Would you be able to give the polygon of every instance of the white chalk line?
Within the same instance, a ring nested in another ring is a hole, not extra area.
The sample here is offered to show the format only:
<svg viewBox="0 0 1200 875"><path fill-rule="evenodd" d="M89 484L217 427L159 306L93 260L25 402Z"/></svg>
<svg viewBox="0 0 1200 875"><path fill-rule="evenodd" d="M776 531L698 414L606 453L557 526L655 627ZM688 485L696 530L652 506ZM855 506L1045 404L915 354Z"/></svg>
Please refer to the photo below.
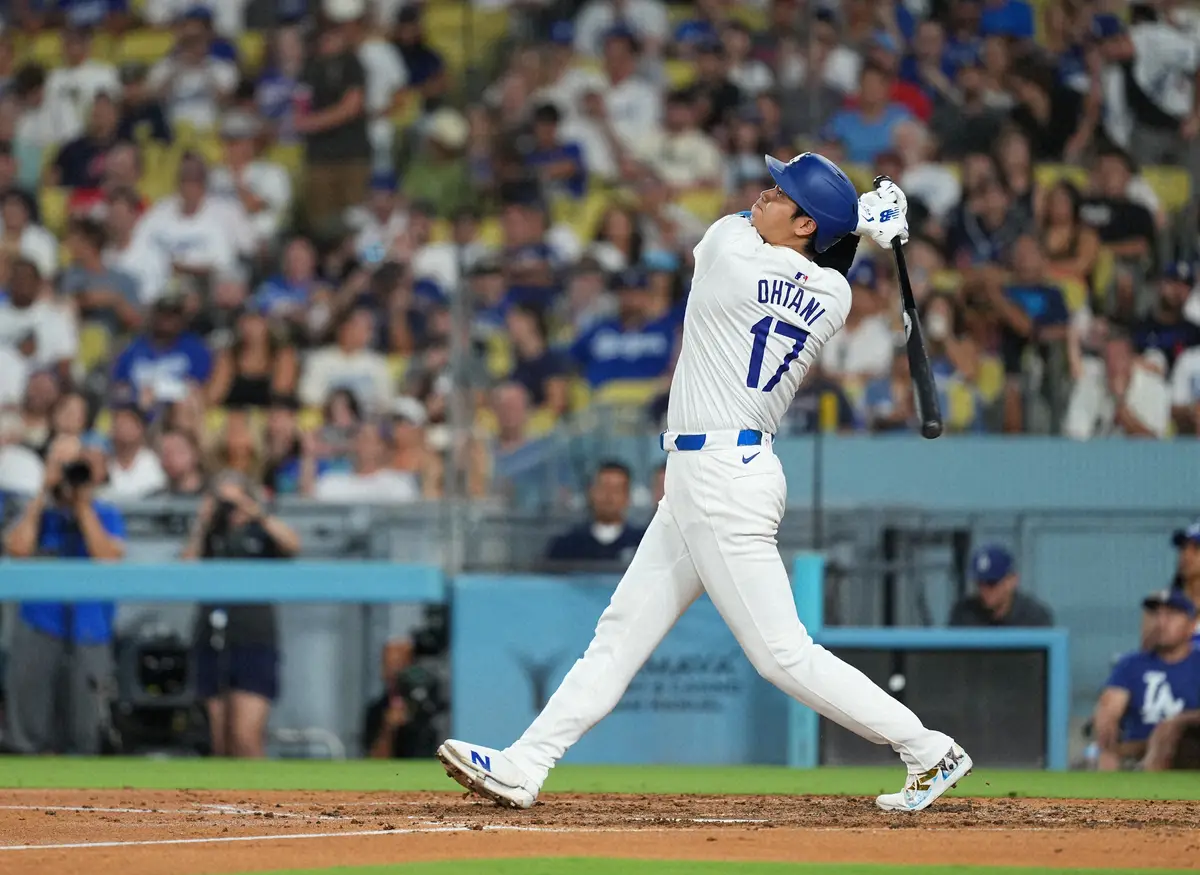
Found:
<svg viewBox="0 0 1200 875"><path fill-rule="evenodd" d="M192 815L212 815L242 817L251 816L267 818L302 819L334 821L353 820L351 815L333 815L309 814L251 809L221 804L198 804L193 808L185 809L71 806L40 805L0 805L0 810L17 811L45 811L91 813L137 814Z"/></svg>

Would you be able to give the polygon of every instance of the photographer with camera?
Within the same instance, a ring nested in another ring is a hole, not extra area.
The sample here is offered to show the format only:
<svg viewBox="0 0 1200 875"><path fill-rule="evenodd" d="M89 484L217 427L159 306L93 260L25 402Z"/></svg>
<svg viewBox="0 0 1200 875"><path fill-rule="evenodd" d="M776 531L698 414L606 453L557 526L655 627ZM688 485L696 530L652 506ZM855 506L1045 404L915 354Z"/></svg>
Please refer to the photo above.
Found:
<svg viewBox="0 0 1200 875"><path fill-rule="evenodd" d="M276 608L269 604L201 605L196 628L195 649L199 697L204 700L209 721L213 756L260 757L265 756L265 733L272 703L278 695L279 649ZM204 559L250 560L291 558L299 552L301 543L296 531L265 509L253 486L242 475L230 471L219 476L202 501L193 530L180 558L187 560Z"/></svg>
<svg viewBox="0 0 1200 875"><path fill-rule="evenodd" d="M425 625L414 631L411 637L391 639L383 647L381 669L384 691L368 705L364 720L363 743L366 755L371 758L426 758L433 755L440 737L435 721L449 707L444 685L435 672L420 662L425 658L444 657L447 647L447 625L444 610L427 610Z"/></svg>
<svg viewBox="0 0 1200 875"><path fill-rule="evenodd" d="M7 746L19 753L68 752L93 755L101 749L101 732L107 724L113 662L111 649L115 608L112 602L23 602L13 634L6 680L8 695ZM15 559L45 558L117 561L124 557L125 524L116 508L93 498L94 473L77 436L61 435L52 439L47 450L44 485L4 535L4 554Z"/></svg>

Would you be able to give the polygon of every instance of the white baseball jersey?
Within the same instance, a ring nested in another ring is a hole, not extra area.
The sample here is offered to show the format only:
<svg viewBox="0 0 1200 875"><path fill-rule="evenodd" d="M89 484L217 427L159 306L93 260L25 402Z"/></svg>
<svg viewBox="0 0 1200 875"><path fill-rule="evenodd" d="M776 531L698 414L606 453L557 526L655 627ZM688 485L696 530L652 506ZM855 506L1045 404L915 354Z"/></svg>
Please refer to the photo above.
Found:
<svg viewBox="0 0 1200 875"><path fill-rule="evenodd" d="M754 429L774 434L821 347L844 325L852 302L848 280L835 270L821 267L795 251L765 243L750 223L749 214L734 214L714 222L695 248L694 278L685 314L683 340L670 391L667 429L678 433L698 433L717 430Z"/></svg>

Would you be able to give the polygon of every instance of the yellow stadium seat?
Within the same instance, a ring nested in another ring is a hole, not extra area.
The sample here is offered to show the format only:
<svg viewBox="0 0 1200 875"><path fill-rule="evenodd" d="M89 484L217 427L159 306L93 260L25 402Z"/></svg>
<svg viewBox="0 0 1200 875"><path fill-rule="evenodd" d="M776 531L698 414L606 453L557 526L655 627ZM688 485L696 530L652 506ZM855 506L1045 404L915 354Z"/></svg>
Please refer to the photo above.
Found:
<svg viewBox="0 0 1200 875"><path fill-rule="evenodd" d="M123 36L116 44L114 52L114 61L118 63L131 62L141 62L147 64L153 64L169 54L174 42L174 36L171 32L146 29L132 30Z"/></svg>
<svg viewBox="0 0 1200 875"><path fill-rule="evenodd" d="M390 354L387 359L388 366L393 386L397 387L402 385L406 377L410 363L409 356L398 354Z"/></svg>
<svg viewBox="0 0 1200 875"><path fill-rule="evenodd" d="M841 165L847 176L860 192L870 191L874 189L874 174L872 168L868 166L860 164L852 164L849 163Z"/></svg>
<svg viewBox="0 0 1200 875"><path fill-rule="evenodd" d="M593 391L593 402L598 405L629 408L646 406L663 391L661 380L651 380L616 380L605 383Z"/></svg>
<svg viewBox="0 0 1200 875"><path fill-rule="evenodd" d="M110 357L112 339L109 330L104 324L93 322L85 322L80 326L78 355L76 360L85 373L89 373L97 367L105 363Z"/></svg>
<svg viewBox="0 0 1200 875"><path fill-rule="evenodd" d="M681 60L666 60L664 64L664 73L667 84L672 89L686 88L694 82L697 76L695 65L691 61Z"/></svg>
<svg viewBox="0 0 1200 875"><path fill-rule="evenodd" d="M946 391L947 403L946 421L952 430L961 431L969 428L976 420L976 406L975 393L967 386L957 380L952 380L949 384Z"/></svg>
<svg viewBox="0 0 1200 875"><path fill-rule="evenodd" d="M960 271L944 269L935 272L931 277L931 284L934 290L941 292L954 292L958 290L962 283L962 276Z"/></svg>
<svg viewBox="0 0 1200 875"><path fill-rule="evenodd" d="M582 199L558 198L552 204L553 222L567 224L581 241L591 241L595 236L599 223L610 203L609 193L593 186Z"/></svg>
<svg viewBox="0 0 1200 875"><path fill-rule="evenodd" d="M531 437L540 437L552 432L559 420L554 410L546 408L539 408L532 412L526 424L527 434Z"/></svg>
<svg viewBox="0 0 1200 875"><path fill-rule="evenodd" d="M57 237L61 237L65 231L68 215L69 189L61 187L41 187L38 193L38 204L43 226Z"/></svg>
<svg viewBox="0 0 1200 875"><path fill-rule="evenodd" d="M730 17L742 23L753 32L761 32L767 29L767 18L764 9L753 5L745 4L735 4L729 10Z"/></svg>
<svg viewBox="0 0 1200 875"><path fill-rule="evenodd" d="M495 332L488 337L486 343L485 361L489 375L496 380L500 380L512 373L515 360L513 348L506 334L499 332Z"/></svg>
<svg viewBox="0 0 1200 875"><path fill-rule="evenodd" d="M484 10L475 8L468 23L469 5L457 2L428 6L424 13L424 27L431 45L441 53L446 64L451 70L463 70L467 64L483 58L489 50L504 38L509 31L508 9Z"/></svg>
<svg viewBox="0 0 1200 875"><path fill-rule="evenodd" d="M495 248L502 246L503 242L503 231L499 219L493 216L484 218L480 224L479 233L479 241L487 246Z"/></svg>
<svg viewBox="0 0 1200 875"><path fill-rule="evenodd" d="M289 173L294 181L300 179L303 173L304 163L304 149L302 143L294 143L290 144L276 144L271 146L266 153L267 160L277 163L285 168Z"/></svg>
<svg viewBox="0 0 1200 875"><path fill-rule="evenodd" d="M986 355L981 357L976 382L976 386L982 399L986 403L991 403L997 399L1003 391L1005 382L1005 375L1002 361L994 355Z"/></svg>
<svg viewBox="0 0 1200 875"><path fill-rule="evenodd" d="M323 411L318 407L305 407L298 412L297 419L297 426L301 432L310 432L318 430L324 424Z"/></svg>
<svg viewBox="0 0 1200 875"><path fill-rule="evenodd" d="M1116 259L1112 249L1101 245L1097 261L1092 276L1092 288L1102 295L1107 293L1114 281L1116 270Z"/></svg>
<svg viewBox="0 0 1200 875"><path fill-rule="evenodd" d="M477 410L474 423L476 429L486 435L493 436L498 432L498 422L494 412L490 407L483 406Z"/></svg>
<svg viewBox="0 0 1200 875"><path fill-rule="evenodd" d="M93 431L101 435L107 436L111 433L112 419L112 414L110 410L106 409L102 409L97 415L92 428Z"/></svg>
<svg viewBox="0 0 1200 875"><path fill-rule="evenodd" d="M210 435L219 435L224 429L228 418L229 412L226 408L214 407L205 411L205 430Z"/></svg>
<svg viewBox="0 0 1200 875"><path fill-rule="evenodd" d="M1043 189L1049 189L1061 181L1067 181L1079 189L1084 189L1088 183L1087 171L1082 168L1070 165L1048 164L1040 164L1034 167L1035 184Z"/></svg>
<svg viewBox="0 0 1200 875"><path fill-rule="evenodd" d="M451 241L453 228L451 220L439 218L432 221L430 229L430 241L436 243Z"/></svg>
<svg viewBox="0 0 1200 875"><path fill-rule="evenodd" d="M699 219L707 223L714 221L719 216L724 203L725 196L723 191L719 189L706 190L698 189L681 194L677 199L677 203Z"/></svg>
<svg viewBox="0 0 1200 875"><path fill-rule="evenodd" d="M1088 288L1085 283L1077 279L1064 277L1054 279L1054 284L1061 290L1070 313L1074 313L1087 303L1088 295Z"/></svg>
<svg viewBox="0 0 1200 875"><path fill-rule="evenodd" d="M63 56L61 33L57 31L42 31L34 36L27 44L27 52L26 59L38 63L47 69L51 69L62 66Z"/></svg>
<svg viewBox="0 0 1200 875"><path fill-rule="evenodd" d="M571 379L568 385L568 406L571 411L580 411L585 409L591 404L591 392L590 387L585 380L577 377Z"/></svg>
<svg viewBox="0 0 1200 875"><path fill-rule="evenodd" d="M1185 168L1174 166L1150 166L1142 169L1141 175L1154 191L1165 211L1169 214L1176 214L1185 207L1191 198L1191 176Z"/></svg>
<svg viewBox="0 0 1200 875"><path fill-rule="evenodd" d="M248 31L237 37L237 49L239 62L242 70L251 73L256 73L261 70L266 51L266 38L262 32Z"/></svg>

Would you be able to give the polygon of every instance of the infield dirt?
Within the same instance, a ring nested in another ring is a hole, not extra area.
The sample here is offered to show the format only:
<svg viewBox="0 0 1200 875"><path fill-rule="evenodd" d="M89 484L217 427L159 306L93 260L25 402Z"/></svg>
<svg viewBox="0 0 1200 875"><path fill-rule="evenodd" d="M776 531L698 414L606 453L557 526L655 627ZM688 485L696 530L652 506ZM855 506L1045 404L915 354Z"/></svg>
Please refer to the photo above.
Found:
<svg viewBox="0 0 1200 875"><path fill-rule="evenodd" d="M404 793L11 790L0 794L0 870L7 875L84 872L94 875L227 875L235 872L442 860L532 856L588 856L666 859L969 864L1115 868L1194 868L1200 856L1200 806L1190 802L947 798L920 815L882 813L866 798L795 796L779 797L549 794L529 812L506 811L456 793Z"/></svg>

